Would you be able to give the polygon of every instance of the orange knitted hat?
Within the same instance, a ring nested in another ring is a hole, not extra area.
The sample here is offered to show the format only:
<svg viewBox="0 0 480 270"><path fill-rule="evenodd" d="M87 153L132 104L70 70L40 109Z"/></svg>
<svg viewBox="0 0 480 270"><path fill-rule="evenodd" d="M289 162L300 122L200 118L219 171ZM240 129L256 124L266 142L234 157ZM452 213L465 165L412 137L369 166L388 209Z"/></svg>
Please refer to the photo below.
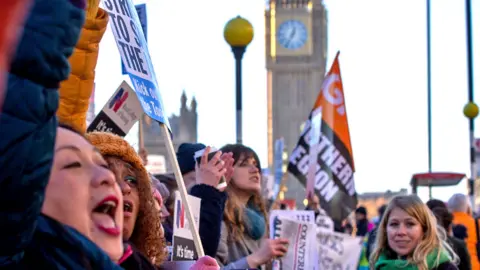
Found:
<svg viewBox="0 0 480 270"><path fill-rule="evenodd" d="M98 149L103 156L110 156L117 157L122 160L130 164L142 174L141 177L146 180L150 179L141 159L134 149L126 140L119 136L111 133L105 132L92 132L86 134L86 138L90 141L90 143Z"/></svg>

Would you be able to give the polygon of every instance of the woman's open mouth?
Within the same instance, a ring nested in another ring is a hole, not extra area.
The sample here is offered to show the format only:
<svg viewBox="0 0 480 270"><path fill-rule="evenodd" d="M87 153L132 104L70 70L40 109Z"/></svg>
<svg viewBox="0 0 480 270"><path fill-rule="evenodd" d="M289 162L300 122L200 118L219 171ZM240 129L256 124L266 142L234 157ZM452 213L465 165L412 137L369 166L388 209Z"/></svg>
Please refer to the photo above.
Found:
<svg viewBox="0 0 480 270"><path fill-rule="evenodd" d="M251 179L250 180L256 183L260 183L260 177L258 176L253 176L249 178Z"/></svg>
<svg viewBox="0 0 480 270"><path fill-rule="evenodd" d="M131 217L133 212L133 204L132 202L128 200L124 200L124 205L123 203L124 209L124 217Z"/></svg>
<svg viewBox="0 0 480 270"><path fill-rule="evenodd" d="M118 205L118 201L117 197L113 196L108 196L98 203L98 204L94 209L92 215L92 219L98 229L110 235L115 236L120 236L121 230L117 225L115 221L115 216Z"/></svg>

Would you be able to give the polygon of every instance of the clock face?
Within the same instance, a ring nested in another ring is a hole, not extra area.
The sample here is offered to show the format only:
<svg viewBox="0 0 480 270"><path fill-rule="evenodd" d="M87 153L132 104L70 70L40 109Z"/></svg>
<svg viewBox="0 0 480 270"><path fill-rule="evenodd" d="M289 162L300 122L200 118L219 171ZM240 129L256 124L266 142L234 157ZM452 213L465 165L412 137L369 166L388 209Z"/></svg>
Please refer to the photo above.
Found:
<svg viewBox="0 0 480 270"><path fill-rule="evenodd" d="M301 21L297 20L287 20L280 24L278 28L277 38L280 45L286 49L295 50L300 48L304 46L308 38L306 26Z"/></svg>

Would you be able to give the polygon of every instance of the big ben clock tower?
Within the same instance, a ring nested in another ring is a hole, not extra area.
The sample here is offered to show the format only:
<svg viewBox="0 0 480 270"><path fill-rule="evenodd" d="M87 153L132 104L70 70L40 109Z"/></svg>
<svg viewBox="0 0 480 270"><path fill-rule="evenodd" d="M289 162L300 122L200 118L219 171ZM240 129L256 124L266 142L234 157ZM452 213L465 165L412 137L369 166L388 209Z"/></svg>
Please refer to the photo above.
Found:
<svg viewBox="0 0 480 270"><path fill-rule="evenodd" d="M325 7L322 0L268 0L265 13L266 35L267 98L268 108L267 118L268 122L268 156L269 166L273 165L273 152L275 140L284 137L285 150L290 154L297 143L301 132L300 127L306 120L313 106L319 92L325 73L327 50L327 20ZM304 188L293 176L289 176L286 186L285 198L297 198L297 206L301 205L305 193Z"/></svg>

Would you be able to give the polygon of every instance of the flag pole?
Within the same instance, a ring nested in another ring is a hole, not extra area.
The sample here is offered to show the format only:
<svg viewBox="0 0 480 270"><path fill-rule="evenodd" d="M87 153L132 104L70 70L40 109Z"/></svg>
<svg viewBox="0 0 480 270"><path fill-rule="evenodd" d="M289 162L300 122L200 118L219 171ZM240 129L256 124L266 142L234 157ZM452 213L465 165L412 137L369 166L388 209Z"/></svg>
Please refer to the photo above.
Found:
<svg viewBox="0 0 480 270"><path fill-rule="evenodd" d="M430 0L426 0L426 17L427 23L426 21L427 29L427 110L428 144L428 172L431 173L432 171L432 104L431 78L431 28L430 24L431 20L431 13L430 15L431 8L431 4ZM429 183L428 190L429 188L429 198L432 199L432 187Z"/></svg>
<svg viewBox="0 0 480 270"><path fill-rule="evenodd" d="M147 115L143 114L142 115L140 118L138 127L139 129L138 133L139 135L139 151L144 148L144 142L143 125L144 117Z"/></svg>

